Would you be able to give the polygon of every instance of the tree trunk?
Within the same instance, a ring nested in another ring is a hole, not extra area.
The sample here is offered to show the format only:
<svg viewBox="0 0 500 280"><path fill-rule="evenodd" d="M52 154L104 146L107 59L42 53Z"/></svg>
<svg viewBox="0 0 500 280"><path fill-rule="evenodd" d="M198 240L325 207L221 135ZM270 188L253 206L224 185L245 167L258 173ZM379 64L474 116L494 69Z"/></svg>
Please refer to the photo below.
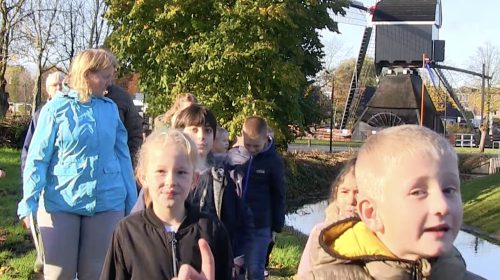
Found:
<svg viewBox="0 0 500 280"><path fill-rule="evenodd" d="M480 137L479 151L480 153L484 153L486 137L488 133L488 124L489 123L485 122L480 127L481 136Z"/></svg>

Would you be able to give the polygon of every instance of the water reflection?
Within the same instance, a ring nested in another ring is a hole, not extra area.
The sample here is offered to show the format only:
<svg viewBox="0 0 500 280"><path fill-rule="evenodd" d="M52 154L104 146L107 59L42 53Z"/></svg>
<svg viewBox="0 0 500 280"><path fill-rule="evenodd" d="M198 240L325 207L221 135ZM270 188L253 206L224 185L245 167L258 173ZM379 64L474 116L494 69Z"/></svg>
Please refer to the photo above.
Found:
<svg viewBox="0 0 500 280"><path fill-rule="evenodd" d="M467 264L468 270L488 279L500 279L500 246L494 244L463 231L461 231L457 237L454 244L459 249ZM308 235L314 225L323 221L324 219L324 210L328 204L325 200L317 203L305 205L293 213L288 214L286 217L286 224L293 227L303 233Z"/></svg>

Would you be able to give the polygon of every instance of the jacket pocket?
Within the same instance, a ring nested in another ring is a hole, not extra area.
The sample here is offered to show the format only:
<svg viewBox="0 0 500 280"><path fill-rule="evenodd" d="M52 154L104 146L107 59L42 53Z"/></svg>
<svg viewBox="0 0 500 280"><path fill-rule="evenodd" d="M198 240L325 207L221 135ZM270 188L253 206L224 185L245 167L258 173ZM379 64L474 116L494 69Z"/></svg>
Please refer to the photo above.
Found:
<svg viewBox="0 0 500 280"><path fill-rule="evenodd" d="M105 174L109 174L120 173L121 171L121 167L118 161L111 161L113 162L109 162L106 166L105 165L103 170Z"/></svg>

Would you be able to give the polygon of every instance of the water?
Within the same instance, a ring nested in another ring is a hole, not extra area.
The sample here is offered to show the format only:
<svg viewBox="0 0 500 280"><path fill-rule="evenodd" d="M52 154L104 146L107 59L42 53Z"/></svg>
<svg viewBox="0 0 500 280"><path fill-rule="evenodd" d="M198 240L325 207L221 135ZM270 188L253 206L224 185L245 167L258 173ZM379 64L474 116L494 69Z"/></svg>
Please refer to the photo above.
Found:
<svg viewBox="0 0 500 280"><path fill-rule="evenodd" d="M454 243L461 253L466 262L468 270L474 273L491 280L500 279L500 246L491 243L466 232L460 231ZM291 213L286 216L286 224L293 227L303 233L308 235L315 224L322 222L324 219L324 210L327 205L327 201L322 201L317 203L305 205L294 213Z"/></svg>

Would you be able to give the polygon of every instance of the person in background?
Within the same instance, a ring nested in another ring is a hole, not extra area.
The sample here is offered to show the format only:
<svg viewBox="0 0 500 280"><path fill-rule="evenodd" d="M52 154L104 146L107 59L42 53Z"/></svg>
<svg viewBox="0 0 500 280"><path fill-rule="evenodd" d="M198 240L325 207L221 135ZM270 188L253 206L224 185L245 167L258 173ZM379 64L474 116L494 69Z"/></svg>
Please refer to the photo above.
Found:
<svg viewBox="0 0 500 280"><path fill-rule="evenodd" d="M215 137L213 145L212 152L215 156L225 156L227 152L229 145L229 135L228 131L224 128L219 126L217 126L216 136Z"/></svg>
<svg viewBox="0 0 500 280"><path fill-rule="evenodd" d="M44 256L43 247L39 233L37 222L36 215L31 215L31 221L30 228L34 242L37 254L33 268L35 273L41 273L43 269ZM51 72L48 76L47 74L46 82L47 102L48 102L55 96L57 92L61 91L63 87L63 81L65 76L61 71ZM27 131L23 146L21 153L21 174L23 173L27 155L30 144L36 127L40 112L42 107L36 111L33 116Z"/></svg>
<svg viewBox="0 0 500 280"><path fill-rule="evenodd" d="M0 168L0 178L7 176L6 175L6 174L5 170L1 167Z"/></svg>
<svg viewBox="0 0 500 280"><path fill-rule="evenodd" d="M248 279L263 279L268 248L275 232L281 232L284 225L285 215L284 162L276 151L272 137L268 137L268 127L266 122L262 117L254 116L246 119L243 125L242 134L243 145L233 148L228 152L227 163L233 174L232 178L236 182L240 196L250 211L250 220L245 221L249 226L249 232L250 240L247 244L245 252L245 266Z"/></svg>
<svg viewBox="0 0 500 280"><path fill-rule="evenodd" d="M65 77L64 73L60 72L61 71L51 72L48 76L47 74L46 82L47 102L48 102L55 96L57 92L62 90L63 86L63 82ZM32 117L32 119L28 128L21 153L21 174L23 172L29 147L36 127L40 112L43 106L36 111Z"/></svg>
<svg viewBox="0 0 500 280"><path fill-rule="evenodd" d="M143 189L146 202L146 209L131 215L120 222L114 233L100 279L104 280L119 279L171 279L177 276L180 264L188 264L195 268L199 271L202 267L200 250L197 245L200 238L206 240L213 251L217 253L214 260L215 268L215 279L231 279L232 267L232 256L229 238L225 229L216 217L200 212L198 208L192 206L187 199L190 190L195 186L199 175L196 171L198 163L198 153L196 144L186 134L174 129L162 128L153 132L146 140L140 152L137 170L137 177Z"/></svg>
<svg viewBox="0 0 500 280"><path fill-rule="evenodd" d="M330 196L329 203L325 211L325 221L319 224L315 225L310 234L302 254L297 273L298 276L312 269L312 264L324 254L321 247L317 241L321 230L328 225L341 219L356 216L357 196L358 191L355 178L355 165L356 159L355 157L345 161L343 168L332 183L330 189Z"/></svg>
<svg viewBox="0 0 500 280"><path fill-rule="evenodd" d="M117 105L120 119L124 125L127 131L128 138L127 142L133 166L135 166L136 162L136 155L142 144L143 140L143 120L133 102L132 98L128 92L119 86L112 83L107 89L105 96L109 98Z"/></svg>
<svg viewBox="0 0 500 280"><path fill-rule="evenodd" d="M179 112L193 104L198 104L196 96L190 93L180 93L176 98L175 102L165 114L159 116L155 119L155 123L157 127L162 126L172 127L175 122L175 117Z"/></svg>
<svg viewBox="0 0 500 280"><path fill-rule="evenodd" d="M99 49L87 49L76 56L72 62L67 81L67 86L42 108L29 149L23 174L23 197L18 206L18 215L23 221L26 227L30 227L30 215L36 213L45 256L43 273L45 279L98 279L113 231L119 220L129 213L137 198L137 194L130 155L127 145L127 132L119 118L117 106L114 102L104 96L104 92L112 81L117 61L109 52Z"/></svg>

